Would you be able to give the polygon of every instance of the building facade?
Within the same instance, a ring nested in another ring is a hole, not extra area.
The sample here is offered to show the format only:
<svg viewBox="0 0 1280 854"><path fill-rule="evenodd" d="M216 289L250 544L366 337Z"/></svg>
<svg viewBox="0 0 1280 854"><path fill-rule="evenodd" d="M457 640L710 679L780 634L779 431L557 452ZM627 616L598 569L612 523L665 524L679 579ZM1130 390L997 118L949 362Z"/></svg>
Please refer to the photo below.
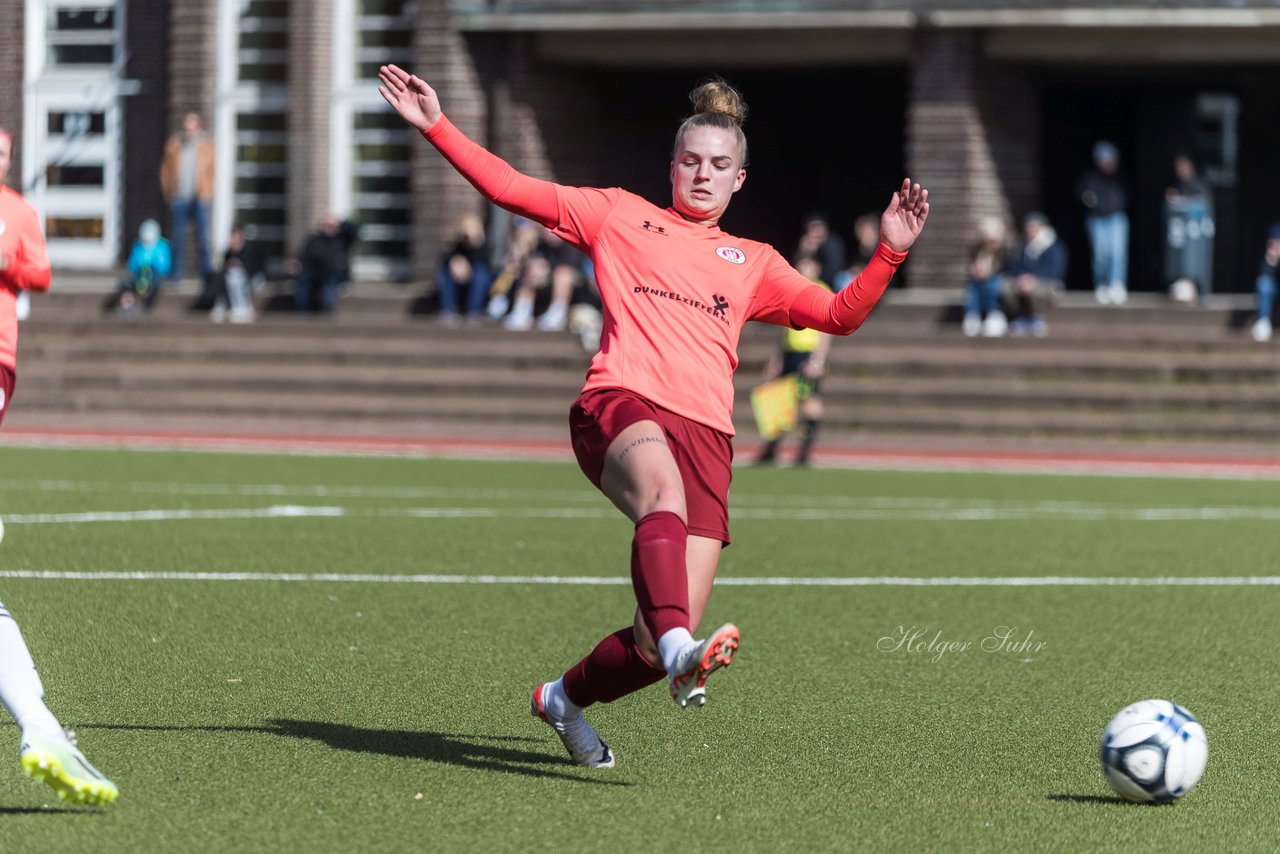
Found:
<svg viewBox="0 0 1280 854"><path fill-rule="evenodd" d="M956 0L952 2L845 0L102 0L0 0L0 122L21 141L11 180L42 212L55 266L104 270L117 264L143 218L167 219L157 179L163 144L189 110L201 113L216 142L218 168L211 229L219 246L234 221L248 225L278 260L297 247L319 217L330 209L362 223L356 276L429 282L440 252L462 214L487 212L481 198L386 108L377 93L376 68L390 61L410 67L439 90L446 112L464 131L529 174L569 183L624 186L663 202L671 135L688 106L684 95L708 74L719 73L743 88L753 111L746 128L753 149L748 181L725 220L726 229L791 250L804 214L821 210L846 237L856 216L880 208L903 174L928 185L934 205L929 236L914 252L906 277L911 287L959 288L978 220L994 214L1015 222L1030 210L1046 211L1072 249L1071 287L1087 287L1088 251L1075 185L1096 139L1118 144L1130 193L1132 286L1139 290L1163 289L1161 202L1177 150L1192 152L1215 191L1217 289L1246 291L1280 190L1280 103L1271 95L1280 79L1280 11L1271 0L1239 0L1226 9L1193 0L1126 3Z"/></svg>

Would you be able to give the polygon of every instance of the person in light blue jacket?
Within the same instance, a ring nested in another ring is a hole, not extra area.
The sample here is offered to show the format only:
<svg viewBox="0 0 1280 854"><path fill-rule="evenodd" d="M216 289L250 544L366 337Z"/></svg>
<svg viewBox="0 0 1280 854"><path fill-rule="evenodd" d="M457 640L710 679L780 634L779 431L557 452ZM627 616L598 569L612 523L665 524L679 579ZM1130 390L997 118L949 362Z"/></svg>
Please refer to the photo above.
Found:
<svg viewBox="0 0 1280 854"><path fill-rule="evenodd" d="M161 290L172 271L172 255L169 241L161 236L160 224L152 218L142 222L128 260L128 269L119 282L108 308L118 308L122 314L133 315L152 308Z"/></svg>

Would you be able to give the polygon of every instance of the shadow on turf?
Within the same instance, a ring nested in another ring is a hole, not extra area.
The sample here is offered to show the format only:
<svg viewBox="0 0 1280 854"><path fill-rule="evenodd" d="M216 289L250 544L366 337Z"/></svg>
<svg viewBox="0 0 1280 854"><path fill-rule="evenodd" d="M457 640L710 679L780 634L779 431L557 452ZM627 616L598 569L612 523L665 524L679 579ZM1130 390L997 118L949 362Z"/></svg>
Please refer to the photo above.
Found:
<svg viewBox="0 0 1280 854"><path fill-rule="evenodd" d="M42 814L70 814L91 815L102 814L101 811L90 808L81 809L61 807L0 807L0 816L11 815Z"/></svg>
<svg viewBox="0 0 1280 854"><path fill-rule="evenodd" d="M404 758L419 759L470 768L599 785L632 786L631 782L578 776L554 770L527 767L531 765L570 765L569 759L560 756L496 745L490 742L540 742L538 739L509 736L486 736L362 728L342 724L286 719L271 719L266 726L169 726L106 724L83 724L76 729L104 729L134 731L193 731L258 733L319 741L334 749Z"/></svg>
<svg viewBox="0 0 1280 854"><path fill-rule="evenodd" d="M1081 795L1061 794L1050 794L1045 797L1051 801L1082 804L1116 804L1129 805L1129 802L1119 797L1113 796Z"/></svg>

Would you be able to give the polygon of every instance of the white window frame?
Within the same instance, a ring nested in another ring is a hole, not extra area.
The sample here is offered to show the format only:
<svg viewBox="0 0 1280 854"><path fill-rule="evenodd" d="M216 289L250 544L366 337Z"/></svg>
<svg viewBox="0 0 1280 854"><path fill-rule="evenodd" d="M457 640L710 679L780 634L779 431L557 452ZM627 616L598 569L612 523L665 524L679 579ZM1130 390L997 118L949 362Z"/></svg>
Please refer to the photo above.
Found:
<svg viewBox="0 0 1280 854"><path fill-rule="evenodd" d="M214 127L215 138L225 142L217 147L214 201L211 223L214 232L211 243L220 256L225 250L237 206L235 187L237 174L236 151L243 137L254 132L241 133L238 126L238 113L289 113L288 84L241 81L238 74L241 53L239 49L240 16L245 0L219 0L215 44L216 70L216 89ZM255 50L251 54L259 59L287 60L288 52ZM288 213L288 202L286 197L279 200L279 206ZM286 181L291 180L287 163L282 166Z"/></svg>
<svg viewBox="0 0 1280 854"><path fill-rule="evenodd" d="M123 170L123 136L121 98L128 91L122 76L127 48L125 23L126 5L122 0L26 0L23 121L21 190L40 215L42 229L46 218L70 217L103 218L102 239L48 239L50 262L57 269L114 269L121 245ZM56 8L99 8L112 5L115 15L113 64L54 66L47 61L49 12ZM105 128L101 139L68 140L61 135L52 138L48 131L48 115L52 112L104 112ZM105 179L102 188L74 187L49 188L44 178L48 163L102 163Z"/></svg>
<svg viewBox="0 0 1280 854"><path fill-rule="evenodd" d="M362 48L358 58L354 40L361 23L356 14L358 0L333 0L332 89L330 103L330 208L343 216L350 216L362 206L403 206L412 213L412 198L410 192L355 194L352 181L358 176L404 175L407 187L411 172L411 163L356 164L351 154L352 147L359 142L385 142L396 139L396 133L378 129L358 130L353 127L356 113L390 111L373 82L355 79L354 68L357 58L364 60L390 61L396 58L395 48ZM358 279L377 280L402 279L409 274L410 258L364 257L357 255L353 262L353 276ZM412 240L412 225L361 225L359 241ZM364 16L371 22L400 25L403 19L383 16Z"/></svg>

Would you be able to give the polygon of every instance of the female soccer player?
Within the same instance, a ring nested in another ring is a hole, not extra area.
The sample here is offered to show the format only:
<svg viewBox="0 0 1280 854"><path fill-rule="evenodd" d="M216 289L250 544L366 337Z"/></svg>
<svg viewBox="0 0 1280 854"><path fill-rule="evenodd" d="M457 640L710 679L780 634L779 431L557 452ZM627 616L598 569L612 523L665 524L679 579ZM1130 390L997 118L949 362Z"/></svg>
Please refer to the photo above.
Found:
<svg viewBox="0 0 1280 854"><path fill-rule="evenodd" d="M868 268L849 286L835 295L799 275L771 246L731 236L717 224L746 178L747 143L741 127L747 109L737 91L720 81L706 82L691 95L696 110L677 131L670 168L673 204L663 209L623 190L567 187L525 176L466 137L443 115L436 92L424 81L392 65L380 69L380 94L491 202L541 223L592 257L604 307L602 345L590 364L583 392L569 412L573 448L583 472L635 525L630 571L639 607L633 625L613 633L558 680L538 686L532 697L532 711L556 730L575 762L592 767L613 767L615 756L582 715L584 707L617 699L666 677L676 704L704 703L707 676L731 661L740 641L737 627L723 624L700 643L693 636L710 594L722 547L728 544L727 495L731 477L732 379L740 330L749 319L843 335L853 332L871 311L922 229L928 214L927 192L905 180L882 216L880 245Z"/></svg>
<svg viewBox="0 0 1280 854"><path fill-rule="evenodd" d="M0 699L22 730L20 762L25 773L45 781L64 798L79 803L107 803L117 798L117 787L89 764L43 702L43 687L17 623L0 602ZM0 127L0 423L14 392L17 336L16 298L20 290L48 290L51 272L37 213L19 194L4 185L12 160L13 137Z"/></svg>

